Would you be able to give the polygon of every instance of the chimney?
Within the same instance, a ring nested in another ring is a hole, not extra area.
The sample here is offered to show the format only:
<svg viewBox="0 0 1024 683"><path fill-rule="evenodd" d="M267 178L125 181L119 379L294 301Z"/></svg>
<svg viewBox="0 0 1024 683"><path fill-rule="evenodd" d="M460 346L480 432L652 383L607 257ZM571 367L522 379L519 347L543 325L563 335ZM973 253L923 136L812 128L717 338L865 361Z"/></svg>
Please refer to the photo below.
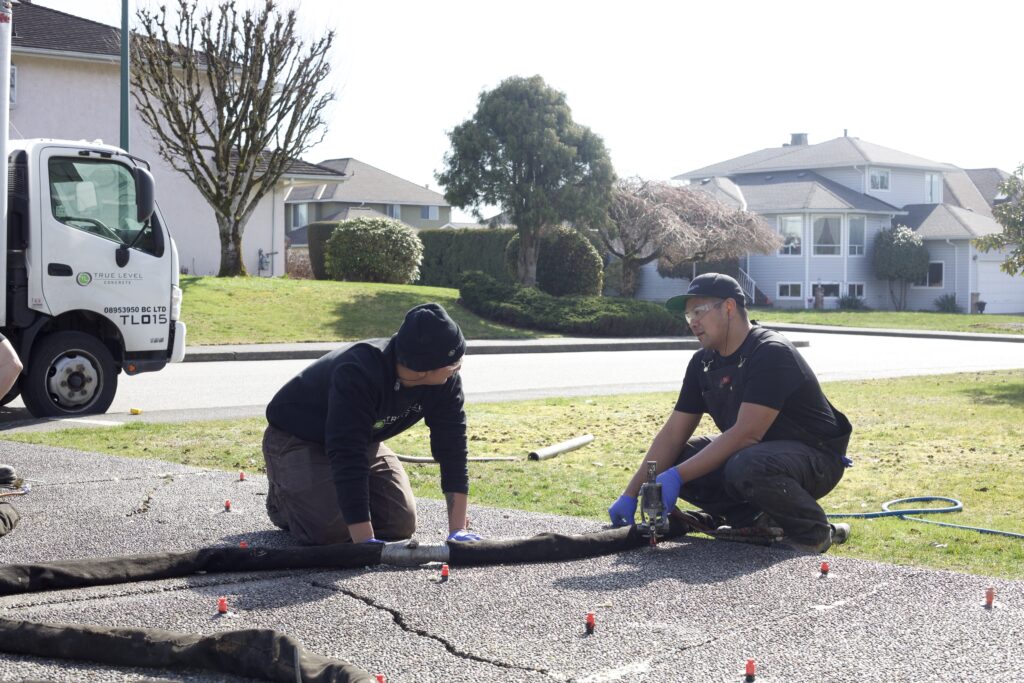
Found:
<svg viewBox="0 0 1024 683"><path fill-rule="evenodd" d="M807 135L806 133L791 133L791 139L790 146L799 146L808 144Z"/></svg>

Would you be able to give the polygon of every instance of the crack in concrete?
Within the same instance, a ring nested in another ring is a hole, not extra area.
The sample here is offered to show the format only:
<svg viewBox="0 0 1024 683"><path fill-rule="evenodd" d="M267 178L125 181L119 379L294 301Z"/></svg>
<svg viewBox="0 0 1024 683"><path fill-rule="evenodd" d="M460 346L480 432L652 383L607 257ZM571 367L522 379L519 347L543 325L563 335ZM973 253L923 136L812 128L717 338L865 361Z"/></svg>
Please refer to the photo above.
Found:
<svg viewBox="0 0 1024 683"><path fill-rule="evenodd" d="M388 613L398 627L407 632L436 642L445 648L452 655L462 659L474 661L509 670L517 670L540 674L557 681L567 681L572 680L550 669L515 664L495 659L484 657L462 650L445 638L409 624L400 611L382 604L370 597L333 584L322 584L314 580L309 583L315 587L328 589L339 592L363 603L372 608Z"/></svg>
<svg viewBox="0 0 1024 683"><path fill-rule="evenodd" d="M161 475L162 479L161 483L147 492L140 506L125 514L127 518L137 514L143 514L149 511L152 502L158 489L166 486L174 481L174 475L168 473Z"/></svg>

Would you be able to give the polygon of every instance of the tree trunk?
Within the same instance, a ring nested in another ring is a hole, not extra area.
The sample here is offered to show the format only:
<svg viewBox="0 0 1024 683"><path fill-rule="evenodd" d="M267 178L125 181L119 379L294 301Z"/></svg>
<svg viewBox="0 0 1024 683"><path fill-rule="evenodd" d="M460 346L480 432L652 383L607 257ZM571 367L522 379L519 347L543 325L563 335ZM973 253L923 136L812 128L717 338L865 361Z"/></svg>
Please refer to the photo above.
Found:
<svg viewBox="0 0 1024 683"><path fill-rule="evenodd" d="M520 229L520 239L517 269L518 282L525 287L535 287L537 280L537 264L539 252L539 230L527 229Z"/></svg>
<svg viewBox="0 0 1024 683"><path fill-rule="evenodd" d="M242 231L244 226L230 222L225 219L218 217L219 234L221 245L221 259L218 277L248 276L242 257Z"/></svg>
<svg viewBox="0 0 1024 683"><path fill-rule="evenodd" d="M640 268L641 267L638 261L631 259L621 259L622 269L622 288L621 295L626 298L635 298L639 284Z"/></svg>

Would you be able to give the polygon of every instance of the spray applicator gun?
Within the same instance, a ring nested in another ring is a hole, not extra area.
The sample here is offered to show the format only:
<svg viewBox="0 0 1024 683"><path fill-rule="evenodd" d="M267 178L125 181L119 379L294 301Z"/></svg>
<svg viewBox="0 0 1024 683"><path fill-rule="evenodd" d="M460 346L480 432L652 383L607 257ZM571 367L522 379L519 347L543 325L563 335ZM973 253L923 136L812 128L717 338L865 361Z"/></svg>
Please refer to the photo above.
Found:
<svg viewBox="0 0 1024 683"><path fill-rule="evenodd" d="M641 534L650 539L650 546L657 545L658 535L664 536L668 534L669 527L668 513L665 509L662 497L662 485L656 481L657 471L657 463L653 461L647 461L647 481L641 485L639 494L641 522L637 527Z"/></svg>

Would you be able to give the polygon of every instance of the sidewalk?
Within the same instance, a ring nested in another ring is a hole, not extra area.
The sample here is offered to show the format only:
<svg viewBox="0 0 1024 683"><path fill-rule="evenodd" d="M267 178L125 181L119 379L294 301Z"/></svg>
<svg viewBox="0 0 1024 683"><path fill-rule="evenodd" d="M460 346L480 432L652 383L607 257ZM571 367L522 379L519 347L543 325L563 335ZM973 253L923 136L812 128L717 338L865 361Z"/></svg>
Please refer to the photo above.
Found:
<svg viewBox="0 0 1024 683"><path fill-rule="evenodd" d="M468 340L466 355L495 354L612 351L694 350L701 347L694 337L614 338L552 337L526 340ZM311 343L209 345L187 345L185 362L317 359L346 342L319 342ZM905 337L927 339L945 339L965 341L996 341L1024 343L1024 335L967 333L869 328L855 328L767 322L760 323L766 327L783 332L790 332ZM793 343L798 347L807 347L809 342L801 340Z"/></svg>

